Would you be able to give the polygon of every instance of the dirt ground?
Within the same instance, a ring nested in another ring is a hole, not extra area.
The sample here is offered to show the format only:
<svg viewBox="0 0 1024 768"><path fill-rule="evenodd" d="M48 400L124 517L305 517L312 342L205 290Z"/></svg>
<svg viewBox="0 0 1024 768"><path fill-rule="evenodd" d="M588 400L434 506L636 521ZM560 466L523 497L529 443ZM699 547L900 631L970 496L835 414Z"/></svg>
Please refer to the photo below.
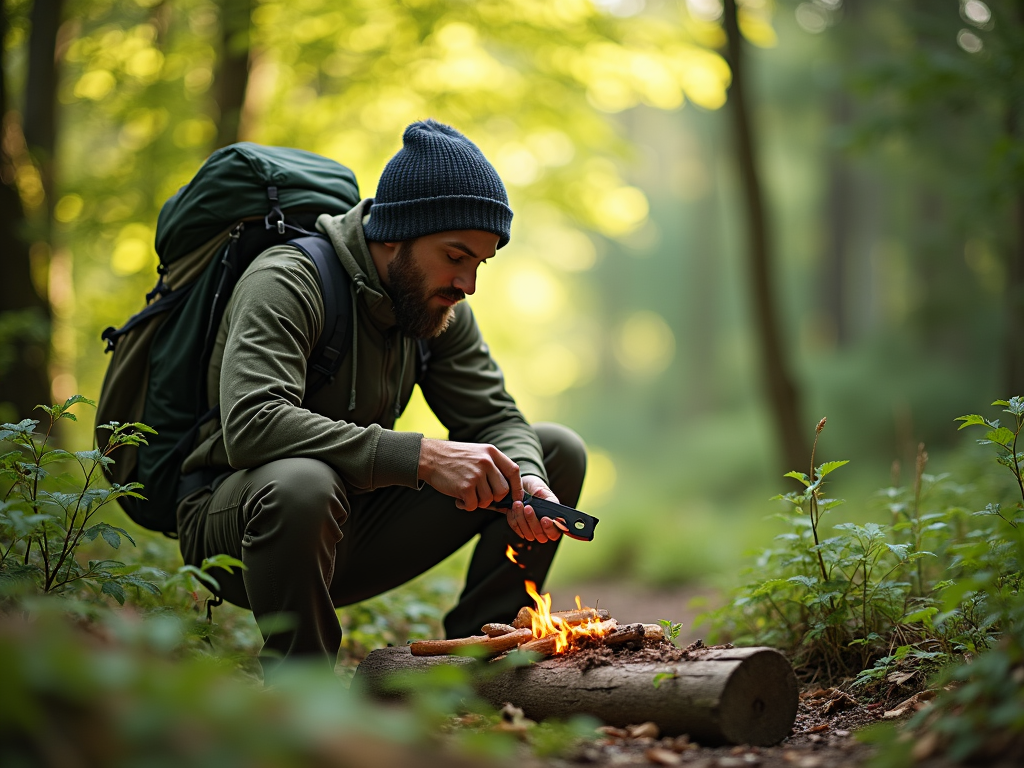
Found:
<svg viewBox="0 0 1024 768"><path fill-rule="evenodd" d="M821 689L815 686L802 691L797 717L792 733L781 744L771 747L707 747L690 743L686 737L663 738L648 726L631 729L606 729L605 737L583 748L568 761L557 761L563 765L622 766L681 765L691 768L824 768L861 766L871 754L871 748L857 741L853 735L857 729L881 719L884 713L880 707L868 708L835 689ZM575 606L575 595L579 594L584 604L607 609L621 623L653 623L665 618L683 624L678 644L685 646L703 637L703 629L692 626L695 616L706 608L690 606L693 598L704 598L712 606L722 599L712 590L689 586L672 589L654 589L637 584L604 582L568 585L551 589L552 606L555 610ZM537 766L553 764L537 762Z"/></svg>

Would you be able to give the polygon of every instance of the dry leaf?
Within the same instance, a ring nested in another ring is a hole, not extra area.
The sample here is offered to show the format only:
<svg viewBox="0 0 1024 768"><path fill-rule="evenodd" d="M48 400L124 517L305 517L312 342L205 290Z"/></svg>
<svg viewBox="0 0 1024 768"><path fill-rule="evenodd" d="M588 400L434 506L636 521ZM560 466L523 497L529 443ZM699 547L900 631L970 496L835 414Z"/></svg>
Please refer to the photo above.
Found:
<svg viewBox="0 0 1024 768"><path fill-rule="evenodd" d="M657 765L670 766L682 764L682 759L679 754L673 751L658 747L646 750L645 756L649 762Z"/></svg>
<svg viewBox="0 0 1024 768"><path fill-rule="evenodd" d="M843 710L851 709L856 706L856 701L847 693L840 691L835 691L835 695L825 703L822 708L822 713L827 716Z"/></svg>
<svg viewBox="0 0 1024 768"><path fill-rule="evenodd" d="M660 730L655 722L650 721L640 724L627 726L628 736L635 739L642 738L648 738L657 739L660 735Z"/></svg>
<svg viewBox="0 0 1024 768"><path fill-rule="evenodd" d="M893 672L886 677L886 680L897 685L902 685L917 675L917 671L912 671L910 672Z"/></svg>

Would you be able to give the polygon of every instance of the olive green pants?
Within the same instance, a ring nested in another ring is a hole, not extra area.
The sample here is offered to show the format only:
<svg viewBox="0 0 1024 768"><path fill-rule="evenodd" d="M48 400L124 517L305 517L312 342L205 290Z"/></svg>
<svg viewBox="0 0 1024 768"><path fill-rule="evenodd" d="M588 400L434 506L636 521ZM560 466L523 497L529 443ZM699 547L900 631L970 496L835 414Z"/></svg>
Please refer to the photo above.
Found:
<svg viewBox="0 0 1024 768"><path fill-rule="evenodd" d="M456 508L454 500L425 485L421 490L393 486L368 493L349 494L341 478L325 463L309 458L288 458L232 473L210 489L199 490L182 501L178 509L178 529L184 562L198 566L207 556L224 553L240 559L248 568L231 574L217 570L221 598L252 610L265 639L260 659L266 674L283 658L320 656L334 665L343 635L335 609L368 599L402 584L434 566L479 534L459 603L444 618L448 637L476 635L485 622L510 622L522 606L532 602L524 591L525 578L542 586L558 545L525 542L510 529L503 514L482 509L469 512ZM587 465L582 440L572 431L557 424L535 424L552 490L563 504L576 506ZM523 569L508 560L505 553L509 544L516 546Z"/></svg>

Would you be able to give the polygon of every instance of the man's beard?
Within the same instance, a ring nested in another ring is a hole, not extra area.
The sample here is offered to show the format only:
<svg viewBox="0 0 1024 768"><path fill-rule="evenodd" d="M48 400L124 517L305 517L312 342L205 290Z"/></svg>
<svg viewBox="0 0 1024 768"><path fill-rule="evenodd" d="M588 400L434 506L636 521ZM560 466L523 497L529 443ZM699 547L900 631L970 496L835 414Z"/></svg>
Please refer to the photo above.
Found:
<svg viewBox="0 0 1024 768"><path fill-rule="evenodd" d="M412 241L405 241L400 244L396 255L387 268L389 283L388 289L392 299L397 322L403 333L410 338L427 339L440 335L448 326L454 316L455 306L429 307L429 301L433 296L438 295L453 301L459 301L465 298L464 292L456 288L448 287L432 290L427 285L426 276L416 263L412 251Z"/></svg>

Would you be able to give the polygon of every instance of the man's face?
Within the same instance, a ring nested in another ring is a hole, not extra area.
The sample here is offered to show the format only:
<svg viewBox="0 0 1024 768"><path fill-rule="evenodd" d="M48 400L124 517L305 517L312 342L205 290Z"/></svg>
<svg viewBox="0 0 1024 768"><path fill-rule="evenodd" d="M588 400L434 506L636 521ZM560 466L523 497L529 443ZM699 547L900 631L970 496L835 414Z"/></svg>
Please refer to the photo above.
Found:
<svg viewBox="0 0 1024 768"><path fill-rule="evenodd" d="M425 339L435 337L445 330L453 317L455 304L475 292L477 268L494 254L498 241L498 235L478 230L460 230L432 234L398 244L394 258L387 264L387 283L394 305L398 325L408 337Z"/></svg>

